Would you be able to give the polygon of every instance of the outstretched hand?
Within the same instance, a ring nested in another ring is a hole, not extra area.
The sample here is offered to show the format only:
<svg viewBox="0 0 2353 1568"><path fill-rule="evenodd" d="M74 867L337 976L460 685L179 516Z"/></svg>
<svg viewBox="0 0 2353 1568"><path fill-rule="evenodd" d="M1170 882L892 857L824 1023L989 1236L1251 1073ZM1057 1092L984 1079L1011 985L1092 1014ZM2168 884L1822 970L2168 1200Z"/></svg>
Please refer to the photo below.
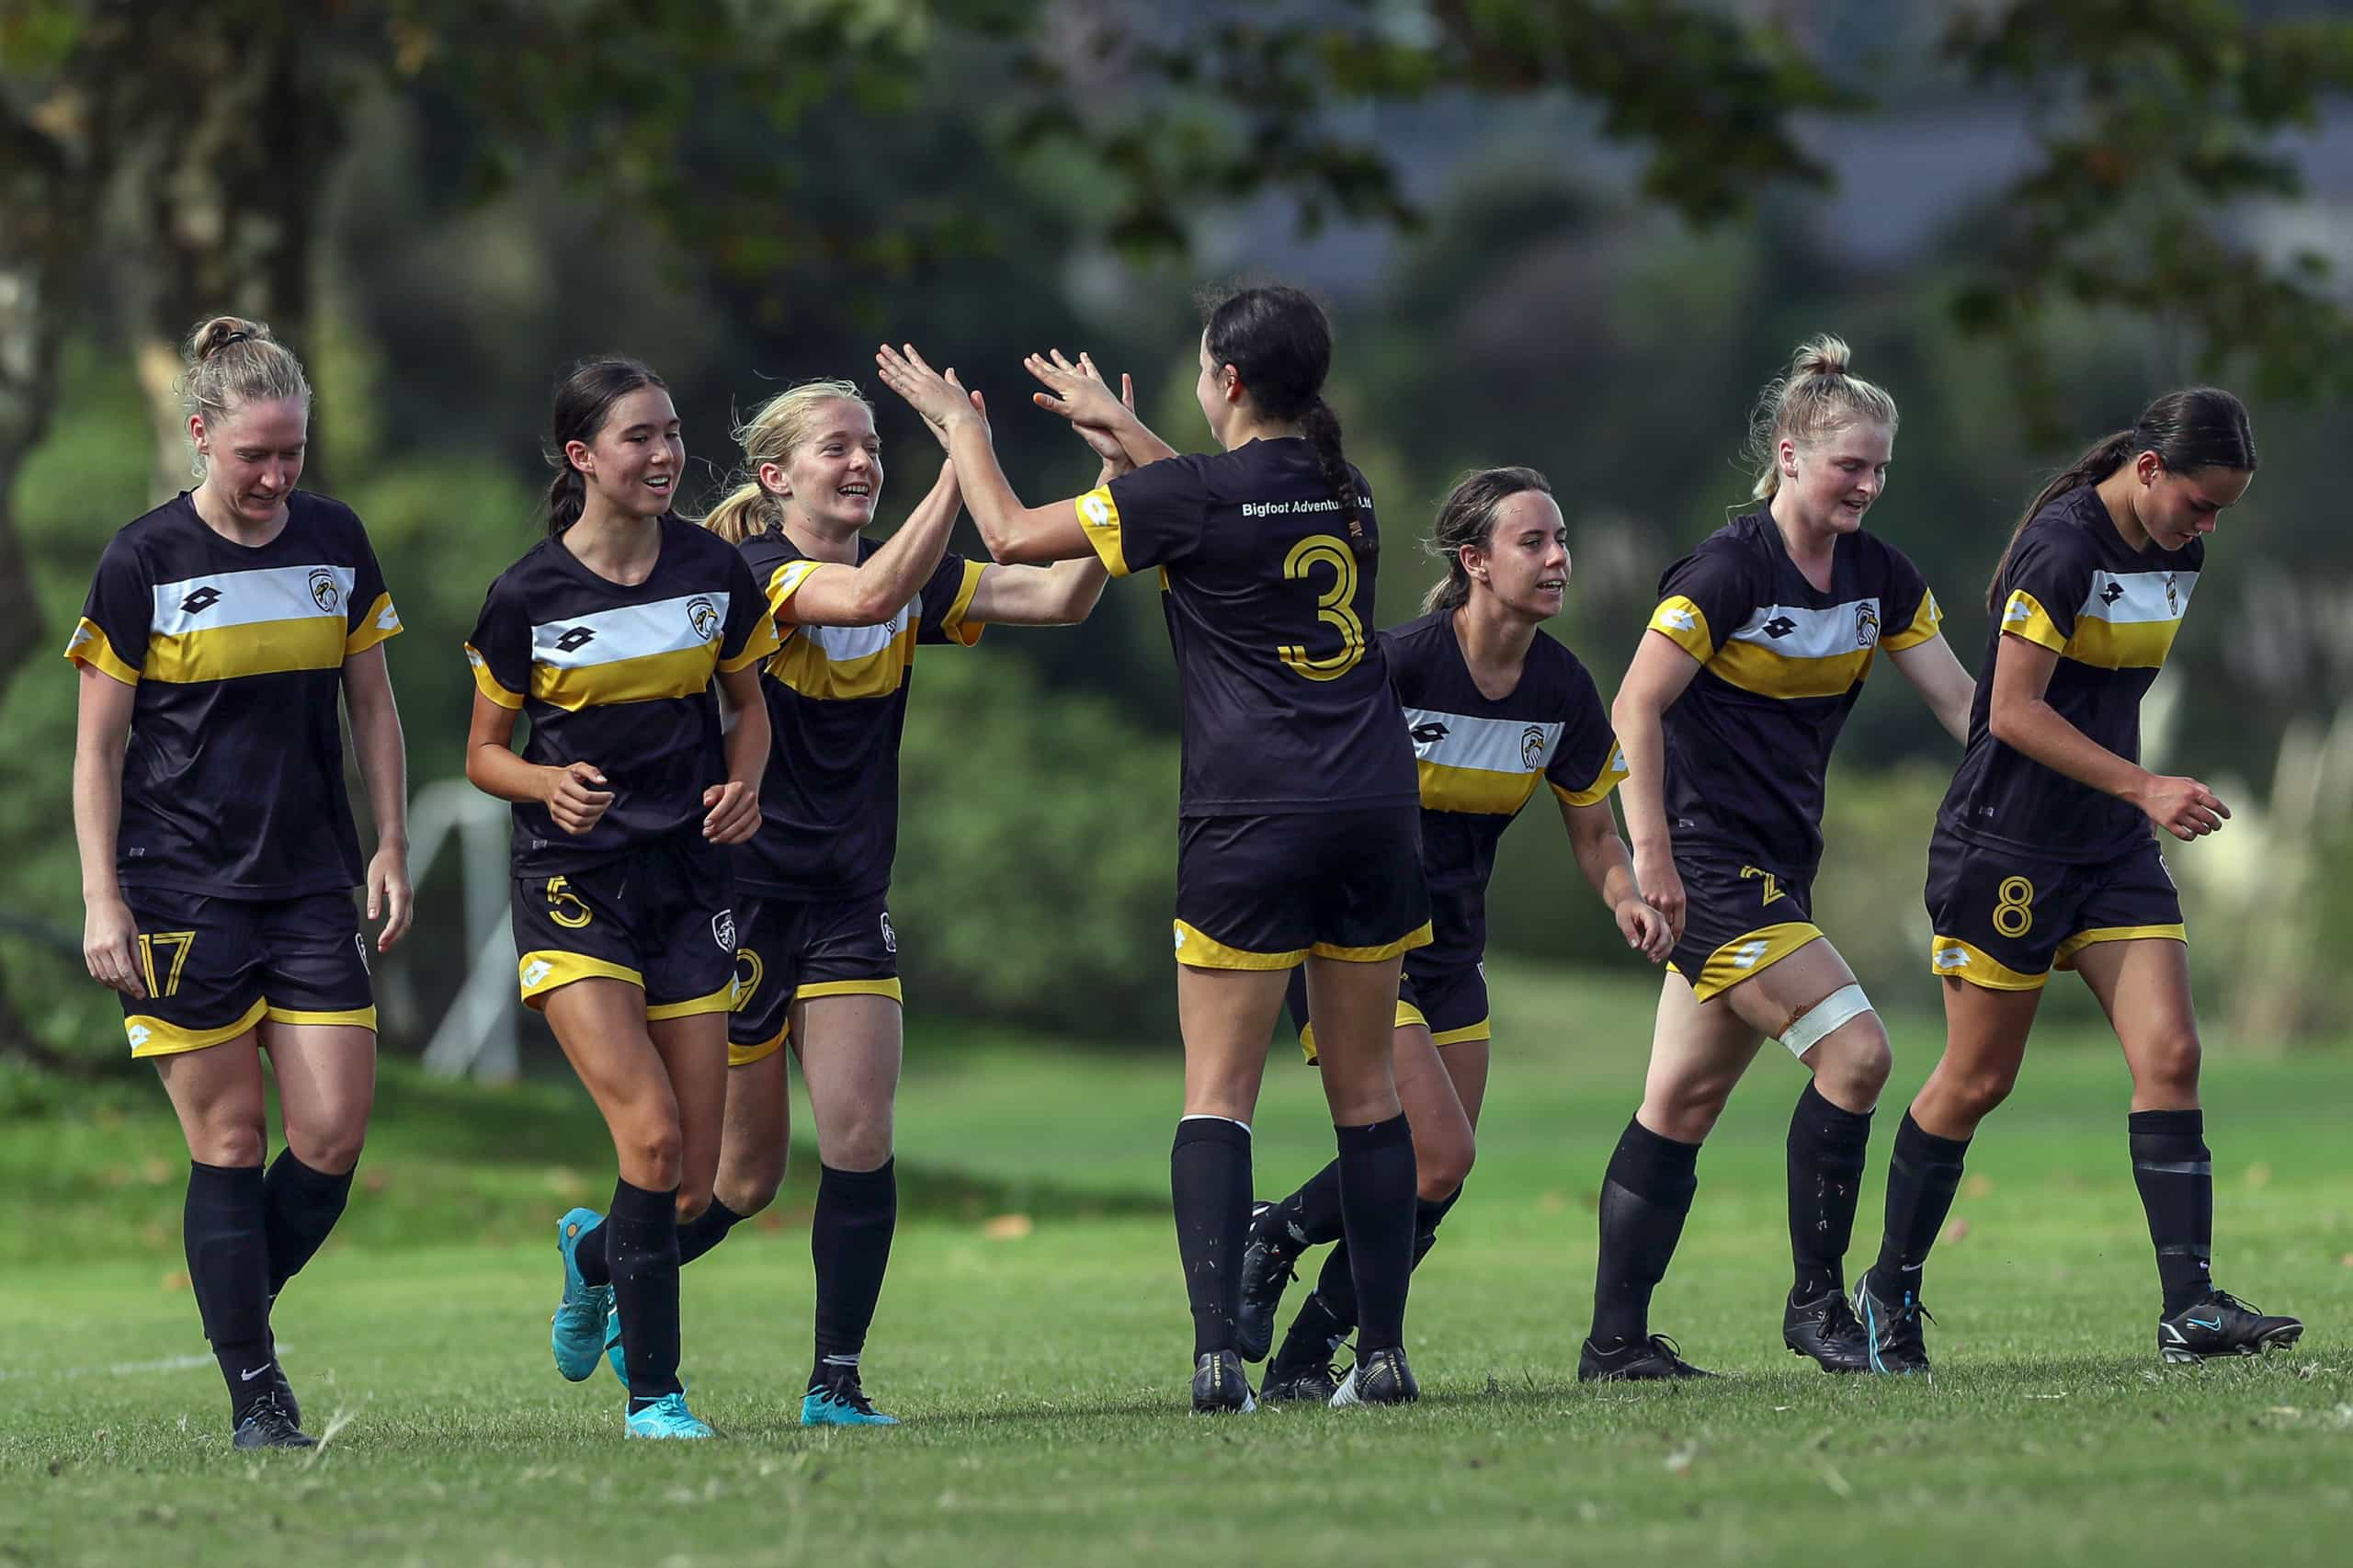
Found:
<svg viewBox="0 0 2353 1568"><path fill-rule="evenodd" d="M1134 416L1133 378L1123 372L1117 399L1089 354L1083 351L1074 364L1057 348L1043 356L1032 353L1025 358L1024 367L1049 390L1031 394L1037 405L1069 419L1076 434L1105 461L1122 472L1132 466L1118 436L1119 427Z"/></svg>
<svg viewBox="0 0 2353 1568"><path fill-rule="evenodd" d="M943 372L934 370L911 343L897 350L886 344L879 347L875 358L881 381L913 407L945 446L954 423L969 418L984 422L984 408L979 394L964 389L951 366Z"/></svg>

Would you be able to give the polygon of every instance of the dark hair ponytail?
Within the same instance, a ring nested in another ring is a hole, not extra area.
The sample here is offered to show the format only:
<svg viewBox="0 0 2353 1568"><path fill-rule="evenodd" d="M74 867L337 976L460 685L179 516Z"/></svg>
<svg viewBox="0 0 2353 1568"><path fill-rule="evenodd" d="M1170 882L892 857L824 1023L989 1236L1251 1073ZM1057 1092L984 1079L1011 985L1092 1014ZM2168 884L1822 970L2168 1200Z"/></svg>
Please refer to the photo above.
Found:
<svg viewBox="0 0 2353 1568"><path fill-rule="evenodd" d="M2142 451L2154 451L2167 472L2185 474L2212 467L2252 472L2258 463L2249 417L2243 403L2233 393L2219 388L2195 387L2165 393L2144 407L2133 426L2112 433L2094 444L2042 487L2019 517L1989 583L1986 598L1989 614L2001 611L2001 585L2024 529L2043 508L2072 491L2102 482Z"/></svg>
<svg viewBox="0 0 2353 1568"><path fill-rule="evenodd" d="M1472 471L1458 480L1441 503L1426 550L1447 563L1448 574L1427 592L1422 606L1425 614L1456 610L1469 600L1472 584L1461 563L1461 551L1463 547L1489 549L1501 505L1514 495L1534 491L1550 496L1553 491L1546 476L1533 468L1514 466Z"/></svg>
<svg viewBox="0 0 2353 1568"><path fill-rule="evenodd" d="M565 449L571 442L591 443L606 423L613 404L631 392L648 386L666 390L666 383L642 362L627 357L601 356L577 361L556 386L552 399L551 442L544 454L555 470L545 499L549 536L560 535L581 517L587 492L584 474L570 462Z"/></svg>
<svg viewBox="0 0 2353 1568"><path fill-rule="evenodd" d="M1204 346L1216 366L1232 365L1256 406L1270 419L1298 423L1313 451L1355 553L1360 558L1375 553L1378 540L1365 532L1359 488L1345 460L1339 418L1321 395L1331 364L1332 338L1328 318L1310 295L1293 287L1275 285L1242 289L1221 296L1206 296Z"/></svg>

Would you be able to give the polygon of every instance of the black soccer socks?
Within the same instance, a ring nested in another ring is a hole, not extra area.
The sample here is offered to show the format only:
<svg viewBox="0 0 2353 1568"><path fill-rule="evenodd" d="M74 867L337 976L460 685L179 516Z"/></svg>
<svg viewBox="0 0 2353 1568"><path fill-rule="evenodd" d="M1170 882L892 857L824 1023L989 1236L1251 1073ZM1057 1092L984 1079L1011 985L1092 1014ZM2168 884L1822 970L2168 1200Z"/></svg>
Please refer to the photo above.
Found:
<svg viewBox="0 0 2353 1568"><path fill-rule="evenodd" d="M317 1252L345 1210L353 1181L353 1171L333 1175L316 1170L301 1162L287 1147L269 1166L265 1180L265 1220L268 1264L268 1293L272 1300Z"/></svg>
<svg viewBox="0 0 2353 1568"><path fill-rule="evenodd" d="M679 1227L679 1251L681 1267L692 1262L718 1244L744 1217L715 1198L699 1216Z"/></svg>
<svg viewBox="0 0 2353 1568"><path fill-rule="evenodd" d="M1276 1206L1291 1250L1340 1241L1345 1233L1341 1205L1339 1164L1336 1158L1312 1176L1301 1187Z"/></svg>
<svg viewBox="0 0 2353 1568"><path fill-rule="evenodd" d="M852 1172L822 1165L811 1240L815 1283L813 1387L828 1363L855 1368L873 1317L888 1264L896 1221L895 1159L870 1172Z"/></svg>
<svg viewBox="0 0 2353 1568"><path fill-rule="evenodd" d="M662 1396L684 1392L677 1377L680 1346L678 1228L676 1218L677 1189L650 1190L618 1179L608 1218L598 1229L620 1320L631 1412Z"/></svg>
<svg viewBox="0 0 2353 1568"><path fill-rule="evenodd" d="M2133 1111L2129 1115L2130 1144L2135 1180L2147 1218L2164 1295L2164 1313L2170 1316L2202 1298L2212 1290L2210 1274L2213 1201L2211 1158L2202 1136L2202 1112L2198 1109Z"/></svg>
<svg viewBox="0 0 2353 1568"><path fill-rule="evenodd" d="M1359 1359L1371 1351L1401 1346L1409 1278L1415 1256L1416 1166L1408 1119L1403 1114L1370 1125L1336 1127L1346 1250L1356 1297Z"/></svg>
<svg viewBox="0 0 2353 1568"><path fill-rule="evenodd" d="M1179 1254L1195 1328L1195 1357L1233 1348L1242 1256L1246 1241L1252 1194L1250 1131L1240 1123L1219 1116L1188 1116L1179 1120L1171 1151L1171 1192Z"/></svg>
<svg viewBox="0 0 2353 1568"><path fill-rule="evenodd" d="M1874 1296L1891 1303L1919 1300L1923 1267L1952 1204L1962 1173L1969 1140L1949 1140L1925 1132L1907 1112L1900 1124L1890 1159L1882 1242L1871 1273Z"/></svg>
<svg viewBox="0 0 2353 1568"><path fill-rule="evenodd" d="M268 1328L269 1269L265 1176L262 1165L224 1167L192 1161L184 1210L184 1243L191 1284L203 1324L233 1400L233 1426L276 1388Z"/></svg>
<svg viewBox="0 0 2353 1568"><path fill-rule="evenodd" d="M1357 1328L1357 1295L1349 1250L1345 1240L1328 1254L1311 1301L1318 1303L1331 1323L1313 1325L1314 1336L1322 1337L1336 1328L1332 1343ZM1415 1206L1415 1231L1409 1267L1415 1269L1435 1243L1437 1227L1461 1195L1459 1187L1454 1194L1435 1202L1417 1199Z"/></svg>
<svg viewBox="0 0 2353 1568"><path fill-rule="evenodd" d="M1696 1160L1700 1145L1666 1139L1631 1119L1607 1166L1599 1204L1599 1241L1592 1339L1597 1345L1647 1336L1649 1300L1670 1264L1696 1190Z"/></svg>
<svg viewBox="0 0 2353 1568"><path fill-rule="evenodd" d="M1825 1099L1810 1079L1794 1108L1787 1137L1788 1215L1795 1277L1793 1298L1809 1301L1845 1288L1843 1260L1851 1241L1870 1126L1870 1114L1850 1112Z"/></svg>

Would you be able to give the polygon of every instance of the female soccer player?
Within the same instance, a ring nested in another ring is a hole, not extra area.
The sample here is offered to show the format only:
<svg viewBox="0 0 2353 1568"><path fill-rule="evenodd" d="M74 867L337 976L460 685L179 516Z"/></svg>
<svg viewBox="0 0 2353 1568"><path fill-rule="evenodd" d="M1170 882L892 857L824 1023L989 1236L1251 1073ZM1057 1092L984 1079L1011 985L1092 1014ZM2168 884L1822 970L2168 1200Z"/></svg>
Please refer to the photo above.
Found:
<svg viewBox="0 0 2353 1568"><path fill-rule="evenodd" d="M274 1299L324 1243L346 1205L373 1099L375 1006L352 889L363 881L381 952L396 943L411 923L403 738L381 643L401 627L360 520L341 503L300 489L312 393L301 366L263 324L223 315L191 335L183 392L201 482L116 533L104 553L66 656L81 667L73 801L86 906L85 950L91 975L121 994L132 1056L153 1059L182 1126L191 1161L184 1221L188 1276L232 1400L233 1442L238 1449L312 1448L269 1331ZM347 708L379 840L363 871L345 785L337 695ZM261 1052L267 1051L280 1102L285 1146L265 1173L267 1137Z"/></svg>
<svg viewBox="0 0 2353 1568"><path fill-rule="evenodd" d="M466 770L477 788L513 803L514 918L523 1001L541 1011L609 1126L620 1168L608 1221L574 1210L558 1226L565 1284L551 1338L560 1370L575 1381L594 1371L608 1301L623 1304L629 1437L707 1438L711 1429L689 1413L678 1377L678 1228L710 1202L725 1094L725 1038L737 947L727 850L756 831L769 731L755 665L778 645L757 586L739 551L671 512L685 451L666 385L641 362L611 357L581 361L556 388L548 537L494 581L467 652L477 679ZM517 712L532 722L524 755L510 748ZM714 677L735 713L723 740Z"/></svg>
<svg viewBox="0 0 2353 1568"><path fill-rule="evenodd" d="M1175 945L1187 1067L1185 1106L1172 1151L1172 1196L1195 1329L1193 1408L1240 1412L1255 1405L1234 1346L1237 1287L1251 1205L1250 1122L1288 971L1304 961L1340 1157L1343 1213L1360 1310L1356 1398L1386 1404L1417 1398L1402 1333L1413 1239L1414 1153L1392 1072L1392 1028L1402 953L1429 941L1429 895L1420 869L1415 767L1379 642L1367 634L1379 535L1363 479L1344 461L1338 423L1320 395L1330 360L1330 328L1320 308L1296 289L1258 287L1233 293L1211 308L1199 347L1198 397L1222 453L1178 459L1097 381L1065 376L1048 403L1083 429L1113 433L1137 470L1073 500L1031 509L1016 498L995 460L985 419L953 378L936 374L912 348L879 352L884 381L946 433L967 504L994 555L1015 563L1099 557L1114 576L1157 564L1183 694L1180 841Z"/></svg>
<svg viewBox="0 0 2353 1568"><path fill-rule="evenodd" d="M915 651L921 643L974 643L985 623L1067 624L1086 618L1107 579L1097 562L1069 562L1050 570L969 562L943 551L961 503L952 463L887 543L866 540L885 477L871 407L852 382L819 380L780 392L738 431L747 474L703 524L744 550L784 642L761 676L773 744L761 793L761 829L734 850L739 984L731 1024L725 1126L713 1202L680 1233L681 1261L693 1261L772 1200L786 1171L790 1098L783 1048L789 1041L810 1095L822 1164L810 1243L815 1269L815 1351L802 1405L803 1425L890 1425L861 1389L859 1361L886 1269L897 1214L892 1119L904 1046L897 937L886 903L898 822L898 758ZM608 1354L618 1358L619 1338L608 1326Z"/></svg>
<svg viewBox="0 0 2353 1568"><path fill-rule="evenodd" d="M1424 869L1432 891L1433 942L1406 955L1394 1028L1397 1088L1413 1130L1417 1172L1415 1266L1427 1252L1471 1166L1488 1071L1491 1035L1483 966L1485 893L1502 834L1543 780L1556 796L1579 868L1631 946L1656 962L1665 960L1673 937L1665 919L1643 901L1607 798L1623 771L1595 682L1575 656L1540 627L1562 610L1570 565L1564 522L1547 479L1531 468L1475 471L1456 483L1439 508L1430 545L1449 569L1426 597L1423 617L1380 634L1418 762ZM1267 1355L1281 1291L1305 1247L1336 1240L1317 1284L1267 1370L1261 1398L1328 1400L1340 1390L1329 1364L1337 1342L1355 1327L1355 1306L1333 1163L1292 1194L1255 1212L1240 1284L1239 1349L1249 1361ZM1294 977L1290 1009L1304 1021L1306 996ZM1314 1030L1308 1023L1302 1042L1313 1062Z"/></svg>
<svg viewBox="0 0 2353 1568"><path fill-rule="evenodd" d="M2209 1276L2213 1195L2199 1094L2200 1047L2190 994L2181 905L2150 824L2187 842L2219 829L2229 810L2198 779L2153 775L2139 765L2139 705L2163 664L2200 578L2207 534L2248 489L2257 460L2246 411L2229 392L2200 387L2165 394L2050 482L2028 507L1989 585L1987 668L1971 710L1965 756L1943 802L1931 843L1927 900L1933 927L1932 967L1943 981L1949 1044L1896 1135L1880 1254L1854 1295L1876 1368L1927 1371L1919 1289L1925 1262L1958 1186L1971 1136L2014 1085L2042 989L2053 967L2078 971L2115 1028L2132 1077L2129 1150L2155 1251L2163 1298L2155 1341L2167 1363L2256 1354L2301 1337L2298 1319L2261 1313L2218 1289Z"/></svg>
<svg viewBox="0 0 2353 1568"><path fill-rule="evenodd" d="M1868 1345L1845 1300L1843 1269L1874 1105L1892 1064L1884 1031L1846 962L1810 918L1810 886L1822 852L1820 824L1828 756L1878 650L1883 647L1956 740L1964 735L1972 684L1941 637L1935 597L1903 553L1860 528L1884 485L1898 418L1888 393L1849 372L1847 345L1826 335L1810 340L1761 395L1751 431L1759 508L1733 521L1665 573L1657 607L1612 709L1629 774L1622 790L1638 885L1678 933L1660 1004L1643 1098L1610 1158L1601 1196L1595 1321L1579 1359L1581 1380L1703 1376L1646 1323L1649 1296L1668 1265L1693 1196L1698 1149L1766 1035L1777 1039L1811 1071L1788 1135L1789 1220L1796 1278L1784 1312L1784 1343L1832 1371L1867 1368Z"/></svg>

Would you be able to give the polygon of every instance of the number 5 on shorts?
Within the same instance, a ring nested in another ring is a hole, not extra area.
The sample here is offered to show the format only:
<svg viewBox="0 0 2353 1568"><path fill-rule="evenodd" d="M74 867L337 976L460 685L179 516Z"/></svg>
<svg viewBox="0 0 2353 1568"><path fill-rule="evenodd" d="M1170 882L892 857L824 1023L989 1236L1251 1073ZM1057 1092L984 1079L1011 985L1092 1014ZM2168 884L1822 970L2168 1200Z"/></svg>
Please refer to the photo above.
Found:
<svg viewBox="0 0 2353 1568"><path fill-rule="evenodd" d="M137 937L144 983L150 997L169 997L176 994L187 957L198 934L190 931L141 933ZM172 949L170 966L163 981L159 985L153 950L160 947Z"/></svg>

